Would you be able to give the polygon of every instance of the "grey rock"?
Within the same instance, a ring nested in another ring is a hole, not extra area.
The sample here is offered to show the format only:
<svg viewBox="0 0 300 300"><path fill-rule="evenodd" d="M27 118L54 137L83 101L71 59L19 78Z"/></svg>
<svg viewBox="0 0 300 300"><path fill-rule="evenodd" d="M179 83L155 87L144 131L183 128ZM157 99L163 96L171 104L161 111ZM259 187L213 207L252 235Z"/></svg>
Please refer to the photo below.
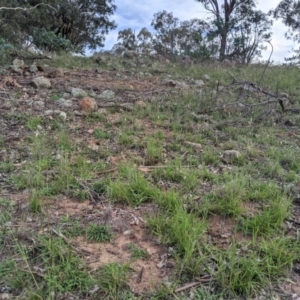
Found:
<svg viewBox="0 0 300 300"><path fill-rule="evenodd" d="M70 99L71 98L71 94L69 93L63 93L63 98L68 99Z"/></svg>
<svg viewBox="0 0 300 300"><path fill-rule="evenodd" d="M178 81L176 81L176 87L183 89L188 89L189 87L189 85L184 82Z"/></svg>
<svg viewBox="0 0 300 300"><path fill-rule="evenodd" d="M73 105L73 101L70 99L66 99L62 98L56 101L57 106L64 108L71 108Z"/></svg>
<svg viewBox="0 0 300 300"><path fill-rule="evenodd" d="M33 65L30 65L29 70L31 73L35 73L39 70L38 69L35 64L31 64Z"/></svg>
<svg viewBox="0 0 300 300"><path fill-rule="evenodd" d="M24 73L23 72L21 69L13 65L12 67L12 71L15 73L20 74Z"/></svg>
<svg viewBox="0 0 300 300"><path fill-rule="evenodd" d="M43 101L33 101L32 106L37 109L43 109L45 105L45 102Z"/></svg>
<svg viewBox="0 0 300 300"><path fill-rule="evenodd" d="M180 88L184 89L188 89L189 87L189 85L184 82L180 81L173 80L171 79L164 79L163 82L165 84L168 86Z"/></svg>
<svg viewBox="0 0 300 300"><path fill-rule="evenodd" d="M112 91L110 90L106 90L101 93L102 94L97 95L97 98L100 99L111 99L115 98L115 93Z"/></svg>
<svg viewBox="0 0 300 300"><path fill-rule="evenodd" d="M195 80L195 85L196 87L200 87L200 88L204 86L205 84L203 80Z"/></svg>
<svg viewBox="0 0 300 300"><path fill-rule="evenodd" d="M91 89L88 93L88 96L92 97L96 97L96 93Z"/></svg>
<svg viewBox="0 0 300 300"><path fill-rule="evenodd" d="M241 153L239 151L235 150L227 150L225 151L224 151L220 157L222 161L227 163L231 163L237 158L241 157Z"/></svg>
<svg viewBox="0 0 300 300"><path fill-rule="evenodd" d="M87 92L82 89L78 88L72 88L71 91L72 96L76 98L81 98L87 96Z"/></svg>
<svg viewBox="0 0 300 300"><path fill-rule="evenodd" d="M202 76L203 79L209 81L211 79L209 75L206 74Z"/></svg>
<svg viewBox="0 0 300 300"><path fill-rule="evenodd" d="M1 299L13 299L14 298L13 295L11 295L7 293L3 293L1 296Z"/></svg>
<svg viewBox="0 0 300 300"><path fill-rule="evenodd" d="M62 119L66 119L67 115L65 112L58 110L47 110L43 113L46 115L59 115Z"/></svg>
<svg viewBox="0 0 300 300"><path fill-rule="evenodd" d="M17 68L24 68L25 66L25 64L23 60L17 58L13 60L13 66L15 66Z"/></svg>
<svg viewBox="0 0 300 300"><path fill-rule="evenodd" d="M51 83L49 79L44 77L45 76L41 76L34 78L32 81L32 85L36 88L47 88L47 89L51 88Z"/></svg>
<svg viewBox="0 0 300 300"><path fill-rule="evenodd" d="M244 84L242 88L242 90L253 92L256 92L258 90L256 88L251 85L248 84Z"/></svg>

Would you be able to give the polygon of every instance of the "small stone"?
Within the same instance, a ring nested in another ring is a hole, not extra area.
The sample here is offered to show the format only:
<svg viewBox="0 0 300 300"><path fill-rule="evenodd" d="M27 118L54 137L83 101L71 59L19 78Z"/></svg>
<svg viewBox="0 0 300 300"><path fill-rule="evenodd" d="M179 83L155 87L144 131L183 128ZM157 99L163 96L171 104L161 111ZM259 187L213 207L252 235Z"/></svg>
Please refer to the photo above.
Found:
<svg viewBox="0 0 300 300"><path fill-rule="evenodd" d="M33 107L34 107L38 109L40 109L44 108L45 104L45 102L43 101L35 101L32 103Z"/></svg>
<svg viewBox="0 0 300 300"><path fill-rule="evenodd" d="M63 69L59 68L55 69L54 69L49 72L48 75L51 78L64 77L64 73Z"/></svg>
<svg viewBox="0 0 300 300"><path fill-rule="evenodd" d="M13 65L12 68L12 70L14 73L21 74L23 73L23 70Z"/></svg>
<svg viewBox="0 0 300 300"><path fill-rule="evenodd" d="M133 232L131 230L127 230L123 232L123 235L129 235Z"/></svg>
<svg viewBox="0 0 300 300"><path fill-rule="evenodd" d="M106 90L104 91L100 94L96 97L98 98L103 99L111 99L115 97L115 93L113 91L109 90Z"/></svg>
<svg viewBox="0 0 300 300"><path fill-rule="evenodd" d="M50 115L54 114L54 111L52 110L47 110L43 113L46 115Z"/></svg>
<svg viewBox="0 0 300 300"><path fill-rule="evenodd" d="M63 98L67 99L71 98L71 94L69 93L63 93Z"/></svg>
<svg viewBox="0 0 300 300"><path fill-rule="evenodd" d="M184 82L176 81L176 87L178 87L184 89L188 89L189 87L189 85Z"/></svg>
<svg viewBox="0 0 300 300"><path fill-rule="evenodd" d="M71 108L73 105L72 99L71 101L70 99L68 100L62 98L58 100L57 99L56 104L60 107L67 108Z"/></svg>
<svg viewBox="0 0 300 300"><path fill-rule="evenodd" d="M221 158L222 161L227 163L231 163L236 159L240 157L241 157L241 153L239 151L235 150L227 150L225 151L224 151L220 158Z"/></svg>
<svg viewBox="0 0 300 300"><path fill-rule="evenodd" d="M2 293L4 294L0 295L2 297L0 298L4 300L5 299L12 299L13 297L13 296L7 293Z"/></svg>
<svg viewBox="0 0 300 300"><path fill-rule="evenodd" d="M25 64L23 60L17 58L13 60L13 66L17 67L15 68L23 69L25 66Z"/></svg>
<svg viewBox="0 0 300 300"><path fill-rule="evenodd" d="M91 89L88 93L89 96L92 97L96 97L97 96L95 92Z"/></svg>
<svg viewBox="0 0 300 300"><path fill-rule="evenodd" d="M204 86L205 84L203 80L195 80L195 85L196 87L200 87L200 88Z"/></svg>
<svg viewBox="0 0 300 300"><path fill-rule="evenodd" d="M100 114L106 115L107 114L107 110L104 108L100 108L100 110L99 108L97 112Z"/></svg>
<svg viewBox="0 0 300 300"><path fill-rule="evenodd" d="M55 111L58 112L59 116L63 119L65 120L67 118L67 114L65 112L59 111Z"/></svg>
<svg viewBox="0 0 300 300"><path fill-rule="evenodd" d="M79 88L72 88L71 91L72 96L76 98L81 98L87 96L87 92L86 92L83 90Z"/></svg>
<svg viewBox="0 0 300 300"><path fill-rule="evenodd" d="M211 79L209 75L205 74L205 76L204 74L202 78L205 80L209 81Z"/></svg>
<svg viewBox="0 0 300 300"><path fill-rule="evenodd" d="M30 65L29 70L30 73L36 73L38 70L37 66L35 64L31 64L33 65Z"/></svg>
<svg viewBox="0 0 300 300"><path fill-rule="evenodd" d="M140 106L141 107L146 107L147 106L145 102L141 100L137 101L136 100L136 105Z"/></svg>
<svg viewBox="0 0 300 300"><path fill-rule="evenodd" d="M172 76L171 75L167 75L168 78L166 78L162 81L165 85L172 87L175 87L176 85L176 81L171 79L168 79Z"/></svg>
<svg viewBox="0 0 300 300"><path fill-rule="evenodd" d="M36 88L47 88L47 89L51 88L51 83L49 79L44 77L45 76L41 76L34 78L32 81L32 85Z"/></svg>
<svg viewBox="0 0 300 300"><path fill-rule="evenodd" d="M61 118L66 119L67 115L65 112L58 110L47 110L43 113L46 115L53 115L55 114L60 116Z"/></svg>
<svg viewBox="0 0 300 300"><path fill-rule="evenodd" d="M97 104L94 98L86 96L86 97L83 98L79 104L80 108L85 111L89 112L94 111L96 111L98 107L97 108Z"/></svg>

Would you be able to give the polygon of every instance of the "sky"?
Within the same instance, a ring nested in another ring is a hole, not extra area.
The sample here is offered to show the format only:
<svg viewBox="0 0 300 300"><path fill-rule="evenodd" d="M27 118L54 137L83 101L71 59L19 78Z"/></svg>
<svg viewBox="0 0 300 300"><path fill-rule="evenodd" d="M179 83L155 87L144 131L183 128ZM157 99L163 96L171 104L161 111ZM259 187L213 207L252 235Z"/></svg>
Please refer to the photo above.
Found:
<svg viewBox="0 0 300 300"><path fill-rule="evenodd" d="M189 20L195 18L204 18L208 16L208 14L199 2L192 0L144 0L140 1L130 0L114 0L117 7L116 11L112 19L114 19L118 26L116 30L111 31L106 37L105 45L104 49L110 50L117 41L118 31L129 28L133 29L137 34L141 28L145 27L152 31L151 22L155 13L165 10L168 12L172 12L174 17L177 17L181 21ZM287 30L280 20L274 22L272 29L273 33L272 38L273 52L271 60L272 60L276 63L280 63L284 62L284 57L289 57L291 49L297 45L294 42L285 38L284 34ZM276 7L281 0L257 0L257 8L265 12L267 12L271 9ZM264 60L268 59L271 52L269 44L267 50L263 52L263 58Z"/></svg>

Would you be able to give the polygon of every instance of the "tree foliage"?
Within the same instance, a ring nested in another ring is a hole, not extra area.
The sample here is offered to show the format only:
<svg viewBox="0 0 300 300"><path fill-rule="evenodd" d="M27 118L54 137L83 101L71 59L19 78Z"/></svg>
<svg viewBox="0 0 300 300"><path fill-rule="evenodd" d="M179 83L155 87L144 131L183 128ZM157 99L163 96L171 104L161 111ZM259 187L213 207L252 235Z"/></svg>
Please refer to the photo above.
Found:
<svg viewBox="0 0 300 300"><path fill-rule="evenodd" d="M117 50L118 48L119 52L123 52L125 50L135 50L137 46L136 42L136 38L135 33L132 29L128 28L129 29L125 29L118 32L118 36L117 41L118 39L119 43L117 43L115 49Z"/></svg>
<svg viewBox="0 0 300 300"><path fill-rule="evenodd" d="M33 10L4 10L0 11L0 23L1 21L0 32L1 36L12 43L21 45L27 42L36 43L36 46L50 49L55 44L55 48L60 47L65 50L69 49L69 43L74 47L81 50L86 47L94 49L98 46L103 46L104 36L112 29L116 27L115 23L110 19L116 8L112 0L0 0L0 6L14 8L18 7L30 9L41 3L48 4L48 6L42 5Z"/></svg>
<svg viewBox="0 0 300 300"><path fill-rule="evenodd" d="M153 42L153 48L159 53L163 54L167 56L176 54L176 48L178 40L177 36L178 32L179 19L173 16L173 12L166 12L165 10L155 14L153 19L151 23L151 27L152 25L156 31L155 38Z"/></svg>
<svg viewBox="0 0 300 300"><path fill-rule="evenodd" d="M255 10L256 4L254 0L225 0L221 1L215 0L195 0L201 3L205 9L209 12L211 17L210 22L210 29L208 34L213 38L220 38L219 59L222 60L226 57L231 57L235 53L237 53L237 48L242 48L244 52L248 50L252 52L264 41L269 39L271 33L266 31L270 30L271 22L266 14ZM235 47L228 47L228 41L234 41ZM230 39L230 34L233 35L243 35L242 36ZM252 28L254 31L250 29L251 25L254 20L256 22ZM253 41L251 45L245 46L251 41ZM254 55L247 55L249 58ZM234 52L229 52L230 48ZM243 61L245 58L245 53L242 55L244 56ZM252 33L255 37L251 37ZM259 55L259 51L255 54Z"/></svg>
<svg viewBox="0 0 300 300"><path fill-rule="evenodd" d="M199 58L207 58L214 55L215 46L213 41L207 36L208 26L206 22L199 19L194 19L180 22L178 18L174 17L172 13L163 11L155 14L151 24L155 30L155 35L153 41L153 49L159 54L167 56L171 58L178 55L187 55Z"/></svg>
<svg viewBox="0 0 300 300"><path fill-rule="evenodd" d="M300 43L300 1L290 0L282 0L275 9L275 10L269 12L277 19L281 19L285 25L289 28L285 35L287 39L292 39L297 42ZM285 59L288 61L295 61L300 62L300 48L298 49L293 49L294 54L292 57Z"/></svg>

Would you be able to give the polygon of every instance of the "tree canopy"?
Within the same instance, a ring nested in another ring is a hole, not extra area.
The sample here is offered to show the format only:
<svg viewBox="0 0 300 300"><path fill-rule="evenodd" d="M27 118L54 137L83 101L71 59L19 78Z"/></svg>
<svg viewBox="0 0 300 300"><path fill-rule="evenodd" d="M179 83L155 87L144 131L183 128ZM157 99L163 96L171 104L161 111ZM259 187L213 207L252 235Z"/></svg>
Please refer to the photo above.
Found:
<svg viewBox="0 0 300 300"><path fill-rule="evenodd" d="M110 30L115 28L116 24L110 18L114 13L116 7L113 0L0 0L0 7L21 8L26 10L0 10L0 35L8 41L15 45L21 45L25 43L32 43L40 48L45 48L51 50L67 49L70 45L75 49L79 51L87 47L91 49L95 49L99 46L103 46L105 36ZM47 5L36 6L42 3ZM29 9L35 7L37 9Z"/></svg>
<svg viewBox="0 0 300 300"><path fill-rule="evenodd" d="M214 37L219 37L220 41L219 56L220 60L222 60L228 56L232 57L236 54L238 54L237 48L243 49L248 51L253 52L254 48L259 51L258 49L263 41L269 40L271 35L270 30L272 23L266 13L256 10L256 0L225 0L221 1L215 0L195 0L201 3L206 10L210 13L210 29L208 34ZM231 38L235 45L234 48L228 46L228 42L230 38L230 35L236 36Z"/></svg>
<svg viewBox="0 0 300 300"><path fill-rule="evenodd" d="M275 9L270 12L276 19L281 19L284 24L289 28L285 35L287 39L292 39L296 42L300 43L300 1L290 0L282 0ZM300 62L300 48L296 49L293 49L294 54L292 57L285 59L288 61L295 61Z"/></svg>

